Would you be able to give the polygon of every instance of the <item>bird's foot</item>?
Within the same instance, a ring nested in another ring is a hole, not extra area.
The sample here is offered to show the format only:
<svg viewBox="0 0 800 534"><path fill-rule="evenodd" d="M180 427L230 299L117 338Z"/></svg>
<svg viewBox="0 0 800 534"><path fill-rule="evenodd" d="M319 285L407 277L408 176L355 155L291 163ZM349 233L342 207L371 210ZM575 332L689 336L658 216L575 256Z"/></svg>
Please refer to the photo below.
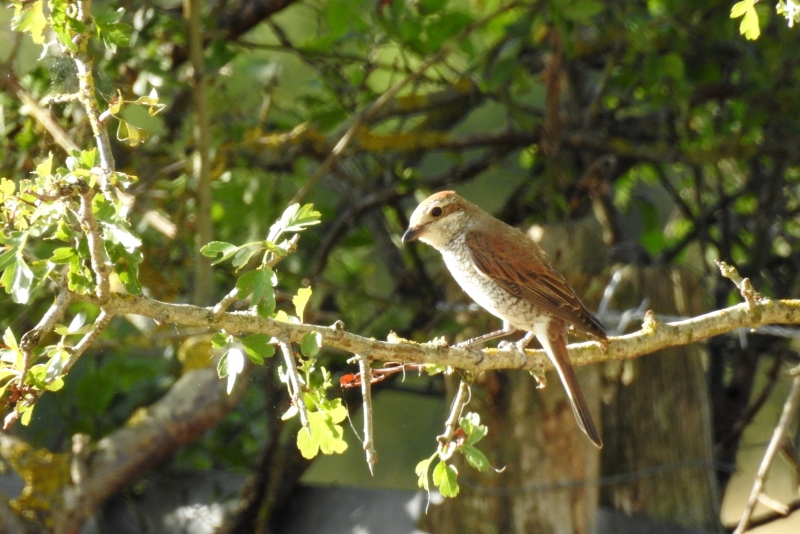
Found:
<svg viewBox="0 0 800 534"><path fill-rule="evenodd" d="M523 369L527 366L528 362L528 358L523 345L519 342L516 343L507 341L503 341L498 344L498 350L507 350L518 353L523 363L519 368Z"/></svg>

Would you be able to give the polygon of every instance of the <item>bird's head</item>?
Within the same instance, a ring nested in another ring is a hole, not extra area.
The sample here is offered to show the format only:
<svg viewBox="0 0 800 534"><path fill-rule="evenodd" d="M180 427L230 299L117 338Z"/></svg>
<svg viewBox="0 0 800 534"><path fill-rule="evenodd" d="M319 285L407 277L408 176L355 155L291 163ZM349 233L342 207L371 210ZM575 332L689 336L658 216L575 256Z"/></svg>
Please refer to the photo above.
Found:
<svg viewBox="0 0 800 534"><path fill-rule="evenodd" d="M445 247L461 232L465 230L468 225L472 205L452 191L443 191L432 195L419 204L410 217L409 227L402 237L404 243L416 240L420 240L438 249Z"/></svg>

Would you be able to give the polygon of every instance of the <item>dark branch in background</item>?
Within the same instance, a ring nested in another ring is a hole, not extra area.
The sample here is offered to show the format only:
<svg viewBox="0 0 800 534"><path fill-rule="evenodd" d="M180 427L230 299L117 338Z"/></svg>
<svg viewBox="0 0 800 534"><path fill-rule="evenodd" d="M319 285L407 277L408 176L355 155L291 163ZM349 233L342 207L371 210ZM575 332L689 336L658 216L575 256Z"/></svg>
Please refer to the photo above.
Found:
<svg viewBox="0 0 800 534"><path fill-rule="evenodd" d="M81 526L108 497L162 459L218 423L239 401L247 388L249 373L246 369L229 396L226 392L226 382L219 379L214 368L206 368L185 373L175 384L164 397L137 415L124 427L97 442L90 450L84 467L87 475L83 481L80 498L77 502L69 503L56 515L56 532L70 534L78 532Z"/></svg>
<svg viewBox="0 0 800 534"><path fill-rule="evenodd" d="M195 252L193 260L195 265L193 286L194 290L193 301L199 305L208 305L214 297L214 278L210 260L199 252L200 248L212 241L213 231L211 216L212 197L209 158L211 147L209 110L206 93L206 80L201 32L201 2L197 0L184 0L184 15L189 40L189 53L192 71L192 99L194 120L193 135L195 147L192 156L192 176L196 190L196 235Z"/></svg>
<svg viewBox="0 0 800 534"><path fill-rule="evenodd" d="M223 14L219 17L215 33L202 37L204 47L213 39L234 40L244 34L272 15L283 10L298 0L241 0L228 6ZM174 69L189 59L189 52L186 47L176 46L172 52L172 63Z"/></svg>
<svg viewBox="0 0 800 534"><path fill-rule="evenodd" d="M52 136L54 141L68 154L73 151L81 151L78 146L52 115L49 110L40 105L38 101L25 88L21 86L11 70L0 67L0 83L13 93L30 111L30 112L36 119L47 131Z"/></svg>

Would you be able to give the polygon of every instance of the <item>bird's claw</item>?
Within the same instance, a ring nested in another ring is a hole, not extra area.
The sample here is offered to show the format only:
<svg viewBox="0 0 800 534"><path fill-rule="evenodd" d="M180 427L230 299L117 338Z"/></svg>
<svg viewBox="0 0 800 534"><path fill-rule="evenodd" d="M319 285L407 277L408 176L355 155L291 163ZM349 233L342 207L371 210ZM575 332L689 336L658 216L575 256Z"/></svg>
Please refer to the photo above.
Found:
<svg viewBox="0 0 800 534"><path fill-rule="evenodd" d="M498 350L508 350L514 352L518 354L522 360L522 365L518 368L523 369L527 366L528 362L528 358L524 348L520 343L516 343L508 341L502 341L497 345Z"/></svg>

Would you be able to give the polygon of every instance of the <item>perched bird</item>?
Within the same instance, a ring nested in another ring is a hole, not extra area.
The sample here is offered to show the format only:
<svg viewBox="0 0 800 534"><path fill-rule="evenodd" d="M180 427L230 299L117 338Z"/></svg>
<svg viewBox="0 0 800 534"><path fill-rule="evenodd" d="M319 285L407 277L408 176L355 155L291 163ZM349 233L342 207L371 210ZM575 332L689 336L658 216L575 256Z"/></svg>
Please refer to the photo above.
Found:
<svg viewBox="0 0 800 534"><path fill-rule="evenodd" d="M515 346L524 353L524 349L535 335L554 365L564 385L579 425L597 447L602 447L602 441L580 388L567 351L567 330L570 323L577 331L599 340L607 340L605 328L584 306L562 276L554 271L542 249L525 234L495 218L451 191L442 191L429 197L420 204L411 215L409 227L402 237L403 243L420 240L436 248L442 255L448 269L463 290L478 304L504 322L504 329L474 338L461 346L469 346L522 330L528 333Z"/></svg>

